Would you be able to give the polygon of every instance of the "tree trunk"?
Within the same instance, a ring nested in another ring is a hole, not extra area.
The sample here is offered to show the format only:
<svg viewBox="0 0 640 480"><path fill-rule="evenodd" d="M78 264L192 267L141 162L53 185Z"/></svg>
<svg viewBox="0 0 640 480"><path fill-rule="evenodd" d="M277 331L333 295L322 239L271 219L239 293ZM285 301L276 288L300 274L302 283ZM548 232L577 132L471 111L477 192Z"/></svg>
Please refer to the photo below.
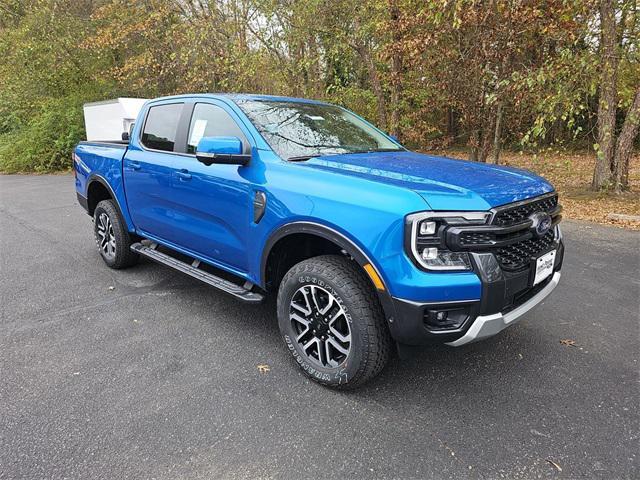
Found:
<svg viewBox="0 0 640 480"><path fill-rule="evenodd" d="M614 159L614 187L616 192L620 192L628 189L628 172L630 159L633 149L633 145L638 133L640 126L640 86L636 91L634 100L627 114L620 134L617 141Z"/></svg>
<svg viewBox="0 0 640 480"><path fill-rule="evenodd" d="M502 144L501 139L502 132L503 114L503 103L499 101L497 108L496 117L496 121L494 133L493 146L493 154L491 163L495 164L499 164L499 160L501 149Z"/></svg>
<svg viewBox="0 0 640 480"><path fill-rule="evenodd" d="M357 44L356 49L367 69L369 76L369 80L376 99L378 126L381 129L386 131L387 127L386 104L383 88L370 50L366 44L362 42Z"/></svg>
<svg viewBox="0 0 640 480"><path fill-rule="evenodd" d="M494 132L496 121L496 117L494 114L492 109L484 109L482 126L480 138L480 143L477 155L477 161L484 163L486 163L491 149L492 141L494 137Z"/></svg>
<svg viewBox="0 0 640 480"><path fill-rule="evenodd" d="M402 61L399 49L399 22L400 12L396 0L389 0L390 13L392 26L393 52L391 58L391 100L390 133L400 138L399 125L400 112L401 82L401 77Z"/></svg>
<svg viewBox="0 0 640 480"><path fill-rule="evenodd" d="M311 86L314 98L321 98L323 93L322 74L319 59L319 50L316 36L314 32L310 32L308 40L309 59L312 61L309 67L311 79Z"/></svg>
<svg viewBox="0 0 640 480"><path fill-rule="evenodd" d="M598 190L610 186L615 148L615 129L617 94L617 75L618 63L616 43L617 38L614 0L601 0L600 7L601 36L600 55L600 86L598 112L598 141L597 156L592 185L593 190Z"/></svg>
<svg viewBox="0 0 640 480"><path fill-rule="evenodd" d="M469 160L472 161L478 161L479 152L480 134L479 130L476 129L471 132L469 140L470 147Z"/></svg>
<svg viewBox="0 0 640 480"><path fill-rule="evenodd" d="M452 107L447 107L446 118L446 134L449 142L454 143L457 135L455 113Z"/></svg>

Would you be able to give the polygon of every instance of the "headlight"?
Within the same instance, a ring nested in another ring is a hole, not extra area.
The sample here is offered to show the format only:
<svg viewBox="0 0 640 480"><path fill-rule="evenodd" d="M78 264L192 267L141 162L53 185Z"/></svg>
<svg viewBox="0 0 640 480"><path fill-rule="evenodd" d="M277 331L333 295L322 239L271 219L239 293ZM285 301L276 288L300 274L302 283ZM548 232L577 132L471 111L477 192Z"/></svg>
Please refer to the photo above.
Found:
<svg viewBox="0 0 640 480"><path fill-rule="evenodd" d="M450 225L462 225L485 224L491 214L487 212L421 212L406 216L406 245L408 252L414 263L427 270L446 271L463 271L472 269L468 253L464 252L454 252L448 250L444 240L446 228Z"/></svg>

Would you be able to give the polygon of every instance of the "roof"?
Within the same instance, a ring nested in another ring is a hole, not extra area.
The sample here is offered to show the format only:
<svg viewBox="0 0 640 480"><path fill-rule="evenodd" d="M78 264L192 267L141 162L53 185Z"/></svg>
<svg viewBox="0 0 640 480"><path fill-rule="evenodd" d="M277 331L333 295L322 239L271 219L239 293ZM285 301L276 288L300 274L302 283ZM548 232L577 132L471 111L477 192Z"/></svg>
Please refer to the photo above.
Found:
<svg viewBox="0 0 640 480"><path fill-rule="evenodd" d="M323 104L326 102L310 99L281 96L246 93L195 93L191 94L186 94L167 96L154 99L155 100L161 100L177 98L212 98L227 99L234 102L249 101L268 101L291 102Z"/></svg>

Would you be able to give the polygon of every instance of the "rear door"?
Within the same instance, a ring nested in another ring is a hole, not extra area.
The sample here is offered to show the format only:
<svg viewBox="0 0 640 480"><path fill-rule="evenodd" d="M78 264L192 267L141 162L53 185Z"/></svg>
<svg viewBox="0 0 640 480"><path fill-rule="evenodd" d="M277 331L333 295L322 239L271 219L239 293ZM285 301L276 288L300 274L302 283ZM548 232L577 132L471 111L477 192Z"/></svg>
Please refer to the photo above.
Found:
<svg viewBox="0 0 640 480"><path fill-rule="evenodd" d="M176 220L171 199L172 177L175 168L176 148L180 143L178 128L184 107L184 102L176 102L149 106L138 140L131 143L123 161L124 181L128 207L134 224L140 232L169 241L176 236L172 232L176 227Z"/></svg>

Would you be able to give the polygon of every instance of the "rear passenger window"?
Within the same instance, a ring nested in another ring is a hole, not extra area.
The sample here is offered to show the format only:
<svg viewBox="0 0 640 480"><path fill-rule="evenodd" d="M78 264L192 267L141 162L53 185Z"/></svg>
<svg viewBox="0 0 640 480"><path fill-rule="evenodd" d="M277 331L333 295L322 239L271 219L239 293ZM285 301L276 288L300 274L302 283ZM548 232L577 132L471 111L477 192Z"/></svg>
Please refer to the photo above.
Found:
<svg viewBox="0 0 640 480"><path fill-rule="evenodd" d="M196 152L196 148L201 138L214 136L237 137L243 142L244 154L250 149L250 145L242 131L231 116L221 108L211 104L199 103L195 105L188 134L188 139L187 152L192 154Z"/></svg>
<svg viewBox="0 0 640 480"><path fill-rule="evenodd" d="M142 142L145 147L158 150L168 151L172 152L174 149L177 128L182 110L183 103L175 103L173 104L162 105L151 107L149 110L142 135Z"/></svg>

